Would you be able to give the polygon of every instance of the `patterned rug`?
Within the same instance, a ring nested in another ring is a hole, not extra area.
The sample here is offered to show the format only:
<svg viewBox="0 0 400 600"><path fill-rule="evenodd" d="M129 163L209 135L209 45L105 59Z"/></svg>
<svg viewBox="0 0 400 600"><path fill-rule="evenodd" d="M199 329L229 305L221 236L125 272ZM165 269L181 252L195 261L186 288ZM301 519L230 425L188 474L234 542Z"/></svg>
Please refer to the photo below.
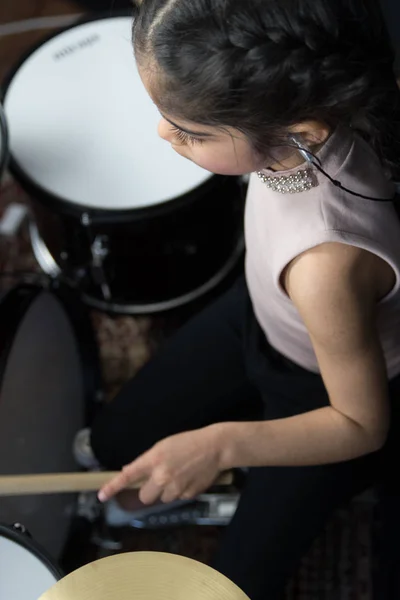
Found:
<svg viewBox="0 0 400 600"><path fill-rule="evenodd" d="M286 600L372 600L372 549L371 534L373 523L373 506L367 502L354 502L348 509L337 512L305 558L288 586ZM179 322L179 316L163 317L136 317L124 316L110 317L99 312L93 312L92 317L100 350L106 399L111 400L122 384L135 374L156 350L160 340L171 333ZM92 542L96 533L87 522L76 524L71 538L70 547L66 549L65 564L70 570L94 559L116 551L113 547L119 547L118 551L139 550L161 550L184 555L209 563L222 532L219 528L205 527L180 527L163 531L149 531L126 529L114 532L108 550L100 549ZM0 237L0 287L3 292L19 281L23 275L10 276L5 274L28 272L39 273L39 269L32 254L25 221L16 235ZM0 194L0 217L11 203L25 203L25 195L11 180L7 178Z"/></svg>

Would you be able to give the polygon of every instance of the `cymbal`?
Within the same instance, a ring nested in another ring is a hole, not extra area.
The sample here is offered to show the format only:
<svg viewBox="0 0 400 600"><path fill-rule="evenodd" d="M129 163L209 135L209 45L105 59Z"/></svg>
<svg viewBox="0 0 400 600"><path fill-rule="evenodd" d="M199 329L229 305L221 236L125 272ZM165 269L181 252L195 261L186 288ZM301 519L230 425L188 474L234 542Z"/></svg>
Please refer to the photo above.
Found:
<svg viewBox="0 0 400 600"><path fill-rule="evenodd" d="M210 567L189 558L161 552L131 552L108 557L86 565L63 578L41 596L38 600L189 600L249 600L245 593L227 578Z"/></svg>

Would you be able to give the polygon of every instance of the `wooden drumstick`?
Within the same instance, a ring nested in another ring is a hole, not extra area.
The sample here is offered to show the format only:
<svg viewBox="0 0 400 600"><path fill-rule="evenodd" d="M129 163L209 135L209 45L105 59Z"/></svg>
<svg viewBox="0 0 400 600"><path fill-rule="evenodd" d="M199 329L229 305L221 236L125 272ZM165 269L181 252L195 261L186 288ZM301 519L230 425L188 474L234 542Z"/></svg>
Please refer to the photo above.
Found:
<svg viewBox="0 0 400 600"><path fill-rule="evenodd" d="M0 476L0 497L4 496L40 494L71 493L97 491L119 473L117 472L80 472L76 473L67 473L24 475L12 475ZM215 485L231 485L233 481L233 476L232 472L226 472L221 475L215 483ZM139 489L140 483L135 483L128 489Z"/></svg>

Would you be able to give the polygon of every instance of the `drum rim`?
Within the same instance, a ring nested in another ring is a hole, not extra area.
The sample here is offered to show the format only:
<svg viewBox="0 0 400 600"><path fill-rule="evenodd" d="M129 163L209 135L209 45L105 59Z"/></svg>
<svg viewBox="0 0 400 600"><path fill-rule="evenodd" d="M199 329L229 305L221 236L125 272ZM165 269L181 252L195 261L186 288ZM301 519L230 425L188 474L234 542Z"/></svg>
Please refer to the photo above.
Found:
<svg viewBox="0 0 400 600"><path fill-rule="evenodd" d="M10 526L0 522L0 537L3 537L17 544L25 549L30 551L51 573L56 579L58 581L64 577L64 573L62 570L42 546L22 531L20 531L13 526Z"/></svg>
<svg viewBox="0 0 400 600"><path fill-rule="evenodd" d="M134 215L139 219L148 216L161 215L176 209L179 205L190 201L189 197L193 195L197 196L197 192L206 192L205 188L214 184L216 178L225 178L226 176L217 175L210 172L203 182L174 198L165 200L151 206L124 208L107 208L95 207L77 203L46 190L41 184L36 182L27 174L9 149L9 168L11 173L27 193L33 196L37 200L48 206L59 205L65 213L74 215L85 213L91 215L94 219L109 216L122 220L127 219L131 220ZM4 104L13 79L26 61L40 48L59 35L83 25L98 21L116 19L123 17L134 19L131 11L121 10L111 14L103 12L95 15L86 15L74 23L52 33L29 48L9 71L3 81L0 91L0 101Z"/></svg>
<svg viewBox="0 0 400 600"><path fill-rule="evenodd" d="M56 282L52 282L47 288L42 285L21 283L7 291L0 299L0 326L2 333L0 340L0 390L2 385L10 354L14 341L22 320L37 297L43 292L53 295L61 306L71 327L75 339L78 356L81 367L84 405L85 413L85 422L89 424L95 411L102 389L102 383L99 352L93 327L90 320L89 311L76 292Z"/></svg>

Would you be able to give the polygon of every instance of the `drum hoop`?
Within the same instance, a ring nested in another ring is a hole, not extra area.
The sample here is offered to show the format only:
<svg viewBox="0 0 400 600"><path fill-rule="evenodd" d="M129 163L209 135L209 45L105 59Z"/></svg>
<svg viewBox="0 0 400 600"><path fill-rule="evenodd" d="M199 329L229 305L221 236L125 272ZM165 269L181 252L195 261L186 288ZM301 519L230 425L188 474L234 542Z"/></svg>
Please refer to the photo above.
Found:
<svg viewBox="0 0 400 600"><path fill-rule="evenodd" d="M210 173L209 177L201 184L180 195L153 205L135 208L98 208L82 204L78 204L66 198L48 191L30 177L19 164L13 154L9 150L9 168L11 173L27 193L43 204L51 207L55 204L61 207L62 211L72 216L88 212L93 221L101 221L103 217L107 222L113 218L119 221L130 221L134 218L142 219L151 216L160 216L176 209L182 204L187 204L191 197L195 201L199 193L206 193L208 186L214 185L216 178L223 178L227 177ZM73 23L50 34L28 49L7 74L0 91L0 102L4 103L9 89L15 76L26 61L40 48L59 35L82 25L98 21L116 19L123 17L133 17L132 11L120 10L111 15L105 12L94 15L87 15Z"/></svg>
<svg viewBox="0 0 400 600"><path fill-rule="evenodd" d="M16 543L20 546L29 551L45 566L46 566L51 573L56 579L58 581L64 577L64 574L60 567L55 563L42 546L23 533L7 525L0 523L0 536L4 537L7 539Z"/></svg>
<svg viewBox="0 0 400 600"><path fill-rule="evenodd" d="M72 330L75 340L81 366L85 412L85 420L88 425L93 416L102 388L101 374L99 353L93 329L86 306L79 299L75 292L65 286L61 286L58 282L54 282L49 288L32 284L21 284L9 290L0 301L0 327L3 333L0 339L0 387L2 382L8 362L10 352L13 346L14 340L22 320L36 298L43 292L50 293L57 299L65 313Z"/></svg>

